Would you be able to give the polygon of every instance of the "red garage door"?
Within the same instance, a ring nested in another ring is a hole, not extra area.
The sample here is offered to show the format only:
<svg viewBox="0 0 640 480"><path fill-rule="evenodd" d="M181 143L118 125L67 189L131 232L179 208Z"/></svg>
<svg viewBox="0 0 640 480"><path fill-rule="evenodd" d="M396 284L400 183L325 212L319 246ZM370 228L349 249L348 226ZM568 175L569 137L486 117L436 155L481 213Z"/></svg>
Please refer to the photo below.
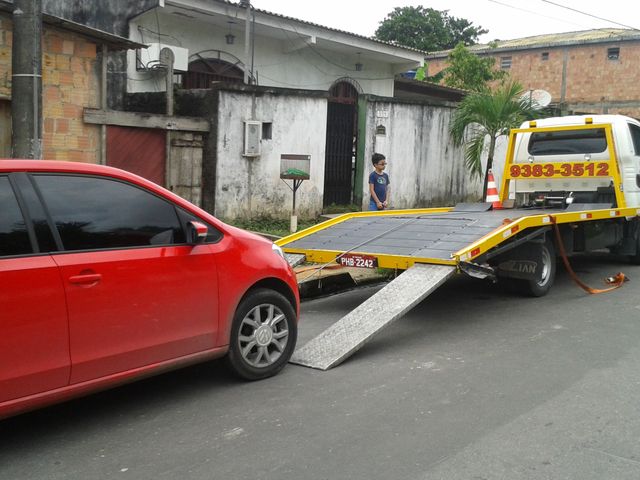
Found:
<svg viewBox="0 0 640 480"><path fill-rule="evenodd" d="M107 126L107 165L122 169L139 175L160 185L165 186L166 144L166 134L165 130L112 126Z"/></svg>

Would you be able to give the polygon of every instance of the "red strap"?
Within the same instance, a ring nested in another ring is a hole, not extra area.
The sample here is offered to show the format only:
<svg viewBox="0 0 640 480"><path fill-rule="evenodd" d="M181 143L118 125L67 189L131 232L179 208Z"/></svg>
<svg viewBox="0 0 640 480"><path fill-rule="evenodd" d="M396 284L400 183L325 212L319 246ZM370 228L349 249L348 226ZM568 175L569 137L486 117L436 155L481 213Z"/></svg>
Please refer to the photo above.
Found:
<svg viewBox="0 0 640 480"><path fill-rule="evenodd" d="M584 290L590 294L596 294L605 293L616 289L622 286L629 279L621 272L617 273L615 276L605 279L606 283L613 286L603 289L597 289L590 287L580 280L572 268L567 257L561 235L555 217L550 216L552 222L555 230L558 248L564 264L572 279Z"/></svg>

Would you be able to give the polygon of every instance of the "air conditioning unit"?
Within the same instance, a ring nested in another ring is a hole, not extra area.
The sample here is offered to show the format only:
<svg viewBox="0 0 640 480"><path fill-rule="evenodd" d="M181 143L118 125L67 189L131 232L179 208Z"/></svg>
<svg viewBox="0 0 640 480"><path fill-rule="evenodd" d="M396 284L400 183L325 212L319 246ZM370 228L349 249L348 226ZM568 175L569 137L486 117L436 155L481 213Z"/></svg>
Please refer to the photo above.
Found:
<svg viewBox="0 0 640 480"><path fill-rule="evenodd" d="M174 55L174 71L188 71L189 56L188 49L181 47L159 43L150 43L146 49L139 49L137 55L139 62L138 69L144 69L157 68L160 64L160 53L163 48L167 48L171 49Z"/></svg>
<svg viewBox="0 0 640 480"><path fill-rule="evenodd" d="M261 150L262 122L258 121L244 121L244 150L243 155L247 157L255 157L260 156Z"/></svg>

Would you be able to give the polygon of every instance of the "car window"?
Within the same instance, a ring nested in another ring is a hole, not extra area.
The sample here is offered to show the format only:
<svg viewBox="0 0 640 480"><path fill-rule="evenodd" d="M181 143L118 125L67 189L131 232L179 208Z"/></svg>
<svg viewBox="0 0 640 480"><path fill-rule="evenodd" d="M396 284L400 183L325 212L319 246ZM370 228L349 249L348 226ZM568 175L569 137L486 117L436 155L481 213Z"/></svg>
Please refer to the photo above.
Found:
<svg viewBox="0 0 640 480"><path fill-rule="evenodd" d="M52 252L58 250L58 248L41 202L28 175L20 173L13 175L12 180L15 186L20 192L21 197L24 202L24 207L28 213L29 220L33 226L40 252Z"/></svg>
<svg viewBox="0 0 640 480"><path fill-rule="evenodd" d="M173 204L138 187L115 180L94 177L63 175L38 175L34 178L61 238L65 250L80 250L117 248L175 244L185 243L185 236Z"/></svg>
<svg viewBox="0 0 640 480"><path fill-rule="evenodd" d="M592 129L567 130L544 132L536 132L531 135L528 147L529 154L535 155L587 154L590 153L601 153L605 151L607 146L605 130L601 128Z"/></svg>
<svg viewBox="0 0 640 480"><path fill-rule="evenodd" d="M634 148L634 152L636 156L640 156L640 127L637 127L639 126L633 124L629 124L630 131L632 138Z"/></svg>
<svg viewBox="0 0 640 480"><path fill-rule="evenodd" d="M29 254L33 252L27 228L16 198L7 176L0 176L0 218L0 256L8 256Z"/></svg>

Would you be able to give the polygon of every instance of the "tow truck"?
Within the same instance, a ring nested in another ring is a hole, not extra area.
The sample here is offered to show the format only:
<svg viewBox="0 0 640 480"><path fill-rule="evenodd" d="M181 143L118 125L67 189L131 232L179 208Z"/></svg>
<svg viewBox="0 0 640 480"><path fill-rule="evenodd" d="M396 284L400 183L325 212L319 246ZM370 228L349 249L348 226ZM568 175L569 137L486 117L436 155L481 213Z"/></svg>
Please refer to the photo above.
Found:
<svg viewBox="0 0 640 480"><path fill-rule="evenodd" d="M614 254L627 256L632 264L640 263L640 122L620 114L558 117L529 121L510 131L504 168L499 187L499 201L474 204L460 204L453 207L348 213L276 241L290 259L290 263L305 261L325 265L338 263L349 266L393 269L402 273L349 314L294 352L291 362L316 369L326 370L340 364L383 329L425 298L456 273L506 284L511 289L532 297L544 296L553 285L559 255L570 269L567 258L575 254L605 249ZM618 275L612 282L620 286L625 277Z"/></svg>

